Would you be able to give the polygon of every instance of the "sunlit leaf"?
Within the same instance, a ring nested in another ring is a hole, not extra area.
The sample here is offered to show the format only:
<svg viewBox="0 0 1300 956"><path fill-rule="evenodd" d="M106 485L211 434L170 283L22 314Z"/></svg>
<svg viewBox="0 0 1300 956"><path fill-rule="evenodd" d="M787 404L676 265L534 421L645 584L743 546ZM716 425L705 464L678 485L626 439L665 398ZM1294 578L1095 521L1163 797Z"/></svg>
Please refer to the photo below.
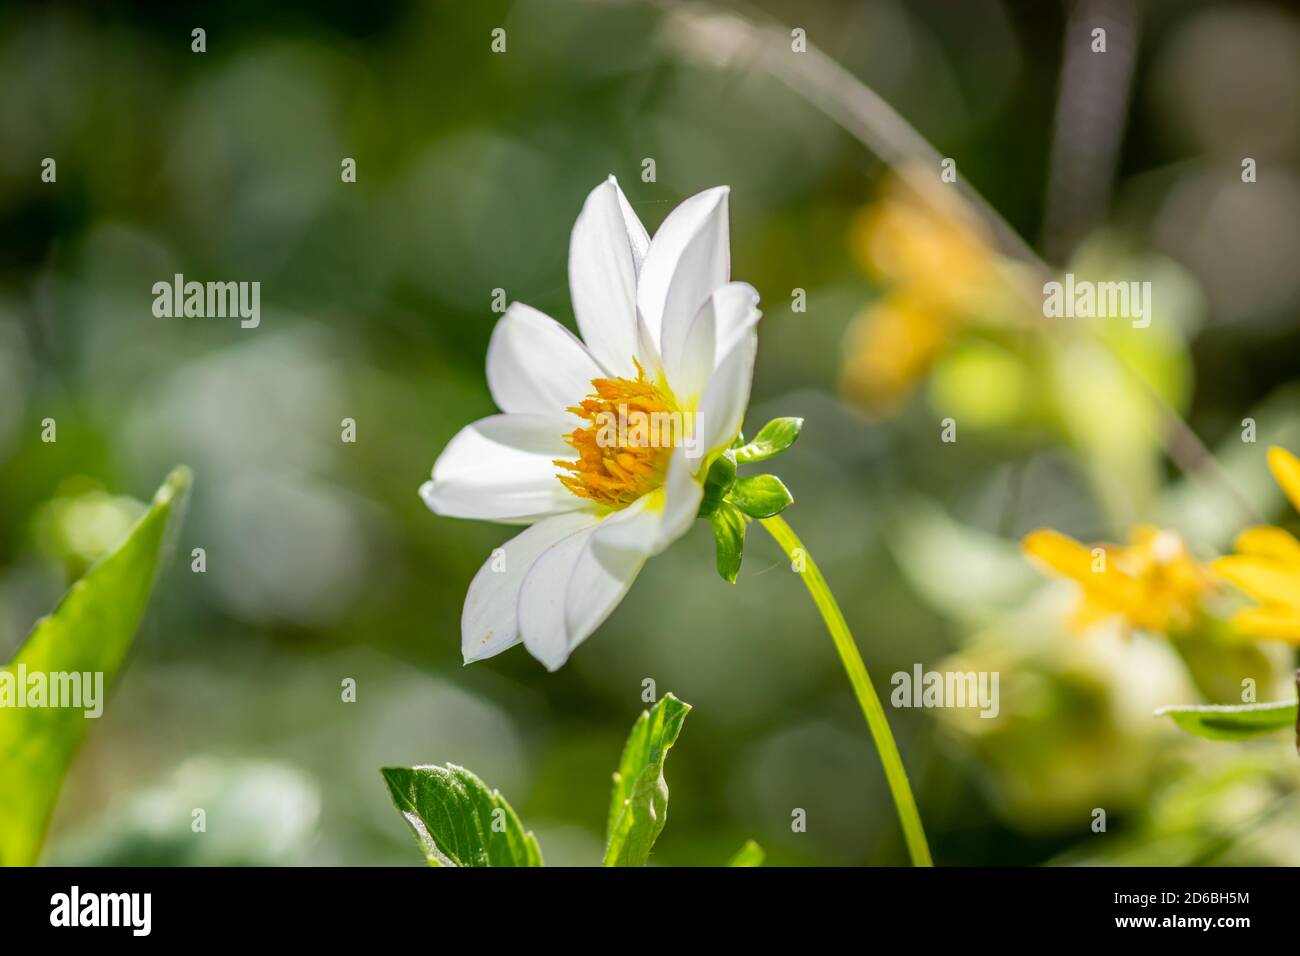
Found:
<svg viewBox="0 0 1300 956"><path fill-rule="evenodd" d="M20 668L26 675L101 674L105 694L117 675L147 605L158 572L180 520L191 479L188 468L174 469L157 493L150 508L120 544L77 581L50 615L39 620L13 660L0 673L0 679L15 689ZM36 862L63 779L78 746L92 722L83 708L47 707L0 707L0 864L30 865Z"/></svg>
<svg viewBox="0 0 1300 956"><path fill-rule="evenodd" d="M430 865L466 867L543 866L541 851L531 831L525 831L517 815L499 792L488 788L476 775L464 768L449 764L445 766L393 767L380 769L394 803L416 835Z"/></svg>
<svg viewBox="0 0 1300 956"><path fill-rule="evenodd" d="M628 737L614 781L609 817L604 866L641 866L646 864L654 844L665 825L669 792L662 772L667 752L675 742L690 706L669 693L664 695L652 709L641 714Z"/></svg>
<svg viewBox="0 0 1300 956"><path fill-rule="evenodd" d="M1236 705L1168 706L1155 711L1157 716L1168 716L1185 731L1199 736L1217 740L1240 740L1288 728L1296 729L1297 723L1297 701Z"/></svg>
<svg viewBox="0 0 1300 956"><path fill-rule="evenodd" d="M727 867L758 867L762 865L765 858L765 854L761 847L753 840L748 840L727 863Z"/></svg>

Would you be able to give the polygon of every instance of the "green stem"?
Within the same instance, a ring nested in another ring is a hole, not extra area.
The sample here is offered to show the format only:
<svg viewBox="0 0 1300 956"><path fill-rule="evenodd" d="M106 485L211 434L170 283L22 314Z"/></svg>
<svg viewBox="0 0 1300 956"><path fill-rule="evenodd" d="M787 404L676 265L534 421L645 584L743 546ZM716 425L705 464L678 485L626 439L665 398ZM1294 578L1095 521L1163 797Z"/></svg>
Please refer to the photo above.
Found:
<svg viewBox="0 0 1300 956"><path fill-rule="evenodd" d="M932 859L913 793L908 782L906 772L880 700L870 680L867 670L846 622L819 569L790 526L778 515L760 521L794 563L802 565L801 576L823 618L853 688L879 754L904 834L910 857L914 866L933 866Z"/></svg>

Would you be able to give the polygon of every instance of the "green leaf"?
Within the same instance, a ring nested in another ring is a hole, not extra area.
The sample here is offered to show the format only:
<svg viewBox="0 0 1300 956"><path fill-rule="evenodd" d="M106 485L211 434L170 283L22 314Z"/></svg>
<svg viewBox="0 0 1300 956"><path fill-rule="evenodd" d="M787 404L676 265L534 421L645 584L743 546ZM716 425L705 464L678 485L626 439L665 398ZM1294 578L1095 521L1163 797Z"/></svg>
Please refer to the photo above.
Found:
<svg viewBox="0 0 1300 956"><path fill-rule="evenodd" d="M607 831L607 843L604 866L645 866L654 843L665 825L669 792L662 773L667 752L675 742L690 706L668 692L652 709L641 714L628 737L614 781Z"/></svg>
<svg viewBox="0 0 1300 956"><path fill-rule="evenodd" d="M803 423L803 418L786 417L772 420L761 429L752 441L734 451L737 463L749 463L763 460L775 456L790 447L799 436Z"/></svg>
<svg viewBox="0 0 1300 956"><path fill-rule="evenodd" d="M716 546L716 565L719 575L730 583L735 583L742 562L745 533L749 518L735 506L725 502L708 517L714 534Z"/></svg>
<svg viewBox="0 0 1300 956"><path fill-rule="evenodd" d="M793 502L793 496L779 478L774 475L759 475L737 479L733 485L726 500L750 516L756 518L767 518L778 514Z"/></svg>
<svg viewBox="0 0 1300 956"><path fill-rule="evenodd" d="M92 566L72 587L51 614L39 620L11 663L0 671L0 690L23 691L17 684L20 666L30 680L39 673L48 684L50 674L102 674L102 683L93 690L107 692L122 665L180 521L191 478L188 468L175 468L158 491L151 506L115 549ZM79 744L91 723L84 707L0 707L0 865L31 865L36 862L63 778Z"/></svg>
<svg viewBox="0 0 1300 956"><path fill-rule="evenodd" d="M499 792L488 788L477 776L465 768L448 764L444 766L392 767L380 769L393 801L416 835L430 865L465 867L543 866L541 851L533 834L525 830L517 815Z"/></svg>
<svg viewBox="0 0 1300 956"><path fill-rule="evenodd" d="M1158 709L1155 714L1159 716L1168 716L1183 730L1195 735L1216 740L1240 740L1268 733L1287 727L1296 728L1298 705L1296 701L1237 705L1171 706Z"/></svg>
<svg viewBox="0 0 1300 956"><path fill-rule="evenodd" d="M761 847L753 840L748 840L727 863L727 867L761 867L765 858L765 854Z"/></svg>
<svg viewBox="0 0 1300 956"><path fill-rule="evenodd" d="M705 481L705 487L698 515L707 517L713 514L719 507L734 484L736 476L736 464L731 452L727 451L718 457L711 465Z"/></svg>

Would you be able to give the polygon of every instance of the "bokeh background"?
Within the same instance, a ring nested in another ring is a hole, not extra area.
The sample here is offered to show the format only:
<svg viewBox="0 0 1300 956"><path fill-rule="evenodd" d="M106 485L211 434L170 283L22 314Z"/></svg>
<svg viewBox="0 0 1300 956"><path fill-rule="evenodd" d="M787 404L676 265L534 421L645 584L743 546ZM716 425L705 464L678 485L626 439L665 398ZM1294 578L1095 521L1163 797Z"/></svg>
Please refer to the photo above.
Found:
<svg viewBox="0 0 1300 956"><path fill-rule="evenodd" d="M1285 737L1236 746L1190 739L1150 715L1160 704L1234 700L1240 674L1260 680L1260 700L1286 696L1293 651L1261 643L1178 650L1160 635L1070 634L1071 587L1045 579L1019 552L1018 537L1039 525L1113 541L1142 519L1178 529L1202 558L1226 550L1247 509L1284 524L1288 513L1262 462L1269 440L1300 447L1300 271L1300 16L1293 4L942 2L769 2L729 8L645 3L523 0L467 3L6 4L0 10L0 658L11 657L33 622L118 535L174 463L194 468L192 507L124 675L67 778L44 860L71 863L421 864L377 772L380 765L458 762L505 792L554 864L598 863L611 773L647 680L695 705L668 763L670 817L654 862L716 865L752 836L777 864L897 864L907 860L879 764L821 621L775 546L754 528L737 585L720 581L703 523L643 572L627 601L553 676L520 649L465 668L459 654L460 606L472 574L511 529L432 516L415 495L442 446L464 424L493 411L482 373L496 287L569 323L567 237L585 194L612 171L651 230L680 199L719 182L732 185L733 275L759 288L765 314L747 431L776 415L806 416L804 435L776 468L797 498L787 516L826 571L883 697L893 671L958 666L1001 671L1001 715L889 709L940 864L1300 862L1300 762ZM1080 272L1154 281L1153 327L1044 325L1029 262L989 225L899 227L921 261L902 278L872 250L870 211L890 208L907 154L869 148L792 77L791 27L911 124L1040 256ZM152 316L152 284L174 275L262 282L262 324ZM913 285L921 294L891 338L862 331ZM1181 449L1165 413L1189 423L1218 464ZM1105 69L1087 59L1088 29L1099 17L1109 29ZM208 810L208 833L190 834L190 808ZM957 443L938 441L943 417L958 421ZM207 53L190 52L192 28L207 29ZM782 42L748 46L756 23ZM57 184L40 181L43 158L57 159ZM1246 416L1258 421L1259 444L1241 442ZM339 441L343 417L357 421L356 444ZM340 182L342 158L356 159L357 183ZM193 547L206 549L207 573L190 572ZM1241 182L1242 158L1257 160L1258 181ZM57 419L57 443L40 441L44 418ZM506 29L507 53L489 51L495 27ZM793 809L807 810L807 833L791 832ZM357 680L356 703L339 699L346 677Z"/></svg>

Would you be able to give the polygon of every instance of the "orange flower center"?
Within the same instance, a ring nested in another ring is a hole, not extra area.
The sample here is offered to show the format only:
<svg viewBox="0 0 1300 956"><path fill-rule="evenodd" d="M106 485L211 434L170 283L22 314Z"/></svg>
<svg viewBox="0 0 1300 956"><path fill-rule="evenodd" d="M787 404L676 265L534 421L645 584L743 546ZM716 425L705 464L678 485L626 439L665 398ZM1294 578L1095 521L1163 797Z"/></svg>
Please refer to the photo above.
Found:
<svg viewBox="0 0 1300 956"><path fill-rule="evenodd" d="M625 378L593 379L594 392L568 411L589 423L589 427L579 427L563 438L578 453L577 461L554 460L554 464L571 473L556 476L572 494L618 510L663 485L670 458L682 427L682 416L671 396L646 379L641 364L634 359L638 372L636 380Z"/></svg>

